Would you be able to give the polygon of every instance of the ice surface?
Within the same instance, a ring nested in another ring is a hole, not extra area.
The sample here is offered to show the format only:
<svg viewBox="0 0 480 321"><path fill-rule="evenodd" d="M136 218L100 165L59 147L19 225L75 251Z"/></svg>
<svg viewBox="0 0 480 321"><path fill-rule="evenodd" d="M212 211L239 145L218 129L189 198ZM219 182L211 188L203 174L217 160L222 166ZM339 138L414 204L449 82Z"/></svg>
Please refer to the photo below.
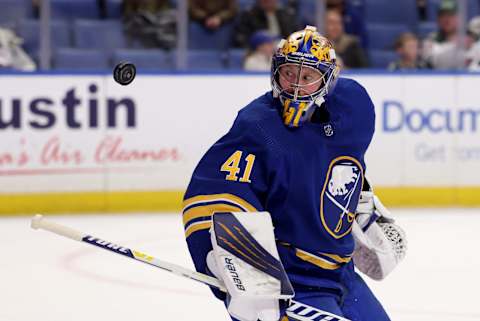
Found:
<svg viewBox="0 0 480 321"><path fill-rule="evenodd" d="M97 248L43 231L31 230L29 217L15 218L0 218L0 247L2 255L0 261L0 321L30 321L34 320L63 321L107 320L126 321L147 319L160 321L229 320L222 304L213 297L205 286ZM386 280L380 282L368 281L394 321L461 321L480 320L480 305L477 300L480 283L480 209L392 209L397 219L407 232L409 247L406 259ZM139 214L124 215L48 216L56 221L107 240L139 250L163 260L192 267L183 236L180 214Z"/></svg>

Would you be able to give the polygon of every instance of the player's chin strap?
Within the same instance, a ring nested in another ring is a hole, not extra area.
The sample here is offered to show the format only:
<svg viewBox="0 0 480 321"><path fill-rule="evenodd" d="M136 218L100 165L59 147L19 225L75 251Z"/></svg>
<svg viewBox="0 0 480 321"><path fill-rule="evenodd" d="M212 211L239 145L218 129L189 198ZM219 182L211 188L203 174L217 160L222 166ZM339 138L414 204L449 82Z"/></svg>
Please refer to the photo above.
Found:
<svg viewBox="0 0 480 321"><path fill-rule="evenodd" d="M353 224L352 233L356 242L353 257L354 263L359 270L373 279L378 280L384 279L398 264L405 256L407 248L407 244L405 232L396 224L389 211L374 193L367 180L366 181L367 190L362 191L356 213L356 219Z"/></svg>

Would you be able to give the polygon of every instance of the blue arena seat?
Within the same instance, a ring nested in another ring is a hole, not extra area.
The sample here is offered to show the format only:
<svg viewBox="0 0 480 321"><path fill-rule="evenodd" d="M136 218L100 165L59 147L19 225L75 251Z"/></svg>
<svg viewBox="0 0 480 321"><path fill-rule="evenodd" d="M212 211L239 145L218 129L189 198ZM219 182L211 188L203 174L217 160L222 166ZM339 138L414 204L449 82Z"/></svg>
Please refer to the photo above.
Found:
<svg viewBox="0 0 480 321"><path fill-rule="evenodd" d="M408 27L404 25L398 24L367 24L367 33L369 41L369 49L380 50L384 50L393 49L394 43L397 38L401 33L409 31Z"/></svg>
<svg viewBox="0 0 480 321"><path fill-rule="evenodd" d="M228 52L228 69L235 70L243 70L243 64L247 50L245 49L230 49Z"/></svg>
<svg viewBox="0 0 480 321"><path fill-rule="evenodd" d="M190 49L212 49L225 50L230 46L232 37L233 29L233 23L227 23L223 25L214 31L208 30L200 24L193 21L189 23L188 30L188 44Z"/></svg>
<svg viewBox="0 0 480 321"><path fill-rule="evenodd" d="M437 26L436 22L434 22L427 21L419 24L417 28L417 34L420 39L424 39L431 33L437 30Z"/></svg>
<svg viewBox="0 0 480 321"><path fill-rule="evenodd" d="M197 71L216 71L221 70L225 68L224 61L224 57L222 56L222 52L215 50L189 50L187 54L187 62L188 70Z"/></svg>
<svg viewBox="0 0 480 321"><path fill-rule="evenodd" d="M383 69L387 68L390 63L397 60L398 58L397 54L393 51L383 50L370 50L369 52L370 66L372 68L376 68Z"/></svg>
<svg viewBox="0 0 480 321"><path fill-rule="evenodd" d="M97 19L100 17L99 8L96 0L50 0L51 4L51 17L54 19L62 19L66 20L77 19Z"/></svg>
<svg viewBox="0 0 480 321"><path fill-rule="evenodd" d="M31 13L31 0L29 3L25 0L0 0L0 26L4 26L11 27L16 24L19 20L24 19L28 17L29 13Z"/></svg>
<svg viewBox="0 0 480 321"><path fill-rule="evenodd" d="M120 48L126 48L126 42L123 30L123 26L120 20L82 20L84 19L74 21L74 43L77 48L88 48L103 49L110 51Z"/></svg>
<svg viewBox="0 0 480 321"><path fill-rule="evenodd" d="M414 29L418 20L418 15L416 3L416 0L401 0L397 1L375 0L367 0L365 3L365 20L369 23L384 23L405 24Z"/></svg>
<svg viewBox="0 0 480 321"><path fill-rule="evenodd" d="M318 2L309 0L298 0L298 12L297 14L299 18L301 24L306 24L315 25L316 15L317 6Z"/></svg>
<svg viewBox="0 0 480 321"><path fill-rule="evenodd" d="M24 41L23 48L29 52L34 52L38 50L40 45L40 24L39 20L29 19L24 19L19 22L17 26L17 33ZM53 49L61 47L71 47L71 27L70 23L62 20L51 20L50 24L51 36L51 44Z"/></svg>
<svg viewBox="0 0 480 321"><path fill-rule="evenodd" d="M175 66L171 58L171 54L167 51L155 49L119 49L114 51L112 59L113 66L122 61L128 61L134 63L138 69L165 70L174 70Z"/></svg>
<svg viewBox="0 0 480 321"><path fill-rule="evenodd" d="M238 0L237 2L239 10L242 11L247 10L251 8L255 3L257 1L253 0Z"/></svg>
<svg viewBox="0 0 480 321"><path fill-rule="evenodd" d="M108 0L106 1L106 5L107 17L110 19L117 19L122 17L122 4L123 0Z"/></svg>
<svg viewBox="0 0 480 321"><path fill-rule="evenodd" d="M55 69L74 70L105 70L110 68L109 64L109 60L107 55L103 50L89 49L66 48L56 49L55 54L54 53L53 65Z"/></svg>

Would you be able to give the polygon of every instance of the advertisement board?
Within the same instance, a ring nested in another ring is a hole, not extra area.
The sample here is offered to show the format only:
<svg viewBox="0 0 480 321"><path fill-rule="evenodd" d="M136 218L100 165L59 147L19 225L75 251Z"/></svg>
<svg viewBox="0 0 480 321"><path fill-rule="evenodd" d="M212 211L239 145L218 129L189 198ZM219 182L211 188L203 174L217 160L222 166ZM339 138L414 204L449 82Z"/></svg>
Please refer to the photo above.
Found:
<svg viewBox="0 0 480 321"><path fill-rule="evenodd" d="M2 139L0 143L0 204L0 213L22 213L26 212L156 210L177 209L191 173L204 152L229 129L238 111L254 98L269 90L269 76L262 74L139 75L130 86L119 86L107 75L39 75L3 75L0 79L0 129ZM480 87L480 75L463 75L359 74L347 76L357 80L368 90L376 109L376 133L366 157L367 175L388 204L396 205L480 205L480 103L477 92Z"/></svg>

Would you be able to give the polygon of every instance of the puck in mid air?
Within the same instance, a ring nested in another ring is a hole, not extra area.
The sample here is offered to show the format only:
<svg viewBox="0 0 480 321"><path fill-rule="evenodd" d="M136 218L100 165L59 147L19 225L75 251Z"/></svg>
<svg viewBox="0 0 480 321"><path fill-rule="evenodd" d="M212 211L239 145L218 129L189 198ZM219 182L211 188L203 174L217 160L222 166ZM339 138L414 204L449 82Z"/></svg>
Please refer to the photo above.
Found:
<svg viewBox="0 0 480 321"><path fill-rule="evenodd" d="M121 85L125 86L130 84L135 78L136 74L136 69L135 65L129 62L122 62L118 64L115 67L113 72L114 80Z"/></svg>

